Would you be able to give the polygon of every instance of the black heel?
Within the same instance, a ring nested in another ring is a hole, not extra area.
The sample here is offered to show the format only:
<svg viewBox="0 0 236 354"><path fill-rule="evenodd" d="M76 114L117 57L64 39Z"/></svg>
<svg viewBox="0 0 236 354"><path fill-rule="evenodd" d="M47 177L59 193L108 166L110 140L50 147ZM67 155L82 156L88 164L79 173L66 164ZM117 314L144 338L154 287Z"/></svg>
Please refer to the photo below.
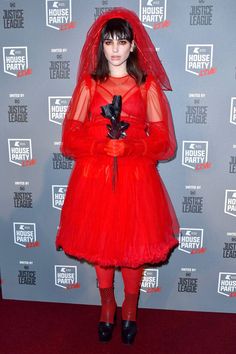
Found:
<svg viewBox="0 0 236 354"><path fill-rule="evenodd" d="M136 321L124 320L122 320L122 327L121 332L122 338L122 342L126 344L132 344L134 341L135 337L137 333L137 326Z"/></svg>
<svg viewBox="0 0 236 354"><path fill-rule="evenodd" d="M104 322L99 322L98 329L99 340L102 342L109 342L111 340L114 326L115 325L110 323Z"/></svg>
<svg viewBox="0 0 236 354"><path fill-rule="evenodd" d="M104 342L109 342L112 338L113 330L116 323L116 313L115 311L114 320L114 324L106 322L104 322L100 321L98 325L98 331L99 341Z"/></svg>

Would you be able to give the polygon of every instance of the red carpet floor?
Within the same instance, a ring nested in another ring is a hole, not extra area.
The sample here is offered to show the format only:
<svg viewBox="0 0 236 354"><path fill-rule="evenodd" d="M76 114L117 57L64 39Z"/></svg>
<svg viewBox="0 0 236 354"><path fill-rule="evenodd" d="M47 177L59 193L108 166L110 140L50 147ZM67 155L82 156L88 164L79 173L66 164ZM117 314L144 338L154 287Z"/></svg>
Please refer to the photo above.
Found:
<svg viewBox="0 0 236 354"><path fill-rule="evenodd" d="M121 343L119 323L121 312L119 308L117 325L115 329L112 341L106 344L99 343L97 337L97 322L99 315L99 307L82 305L5 300L0 300L0 354L124 354L128 353L133 354L143 353L150 354L236 354L236 315L232 314L155 310L140 309L138 318L139 332L135 342L131 347Z"/></svg>

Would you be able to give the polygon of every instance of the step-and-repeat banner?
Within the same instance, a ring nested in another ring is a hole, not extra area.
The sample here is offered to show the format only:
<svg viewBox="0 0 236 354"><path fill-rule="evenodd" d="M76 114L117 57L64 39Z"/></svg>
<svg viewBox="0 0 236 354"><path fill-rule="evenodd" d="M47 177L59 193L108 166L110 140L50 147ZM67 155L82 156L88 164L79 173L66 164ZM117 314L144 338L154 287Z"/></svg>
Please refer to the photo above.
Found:
<svg viewBox="0 0 236 354"><path fill-rule="evenodd" d="M80 52L88 29L96 18L107 10L117 6L127 7L136 12L145 26L168 73L173 89L168 95L172 109L178 143L177 157L172 162L159 164L158 168L170 194L180 222L179 247L175 249L168 263L159 267L150 267L145 270L141 286L140 307L164 309L224 312L236 312L236 111L235 22L236 0L128 0L58 0L8 1L2 0L0 4L0 32L2 57L0 65L1 90L0 101L1 113L0 128L1 146L0 152L1 164L1 239L0 256L1 282L3 298L87 304L100 304L95 273L93 267L56 251L54 243L69 176L73 167L73 161L62 156L59 149L62 123L75 83ZM120 272L116 271L115 283L117 300L120 305L123 298L123 286Z"/></svg>

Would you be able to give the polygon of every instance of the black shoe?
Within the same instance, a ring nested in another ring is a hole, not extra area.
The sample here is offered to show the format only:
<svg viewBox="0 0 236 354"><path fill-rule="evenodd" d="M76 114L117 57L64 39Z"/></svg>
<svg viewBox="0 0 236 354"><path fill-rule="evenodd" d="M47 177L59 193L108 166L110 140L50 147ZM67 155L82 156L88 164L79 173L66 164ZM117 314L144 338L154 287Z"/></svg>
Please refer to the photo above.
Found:
<svg viewBox="0 0 236 354"><path fill-rule="evenodd" d="M124 320L122 320L122 328L121 332L122 338L123 343L127 344L131 344L133 343L137 332L137 328L136 321Z"/></svg>
<svg viewBox="0 0 236 354"><path fill-rule="evenodd" d="M102 342L107 342L111 340L112 336L113 329L115 325L107 322L99 322L98 329L99 340Z"/></svg>

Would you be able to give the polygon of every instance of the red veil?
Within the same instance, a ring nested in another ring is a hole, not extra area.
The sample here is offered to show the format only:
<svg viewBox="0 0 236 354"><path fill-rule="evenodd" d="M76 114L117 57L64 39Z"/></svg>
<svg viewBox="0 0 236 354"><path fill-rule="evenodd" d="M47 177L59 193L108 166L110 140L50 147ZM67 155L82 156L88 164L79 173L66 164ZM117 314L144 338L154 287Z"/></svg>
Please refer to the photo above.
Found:
<svg viewBox="0 0 236 354"><path fill-rule="evenodd" d="M165 71L157 54L154 46L147 32L138 17L134 12L124 8L118 7L103 14L95 21L88 31L85 43L82 49L78 73L78 82L82 81L87 74L95 71L97 64L97 56L101 33L104 26L107 21L113 18L122 18L129 22L133 30L135 43L138 51L138 58L141 69L147 74L152 76L157 83L165 90L172 90L169 80Z"/></svg>

